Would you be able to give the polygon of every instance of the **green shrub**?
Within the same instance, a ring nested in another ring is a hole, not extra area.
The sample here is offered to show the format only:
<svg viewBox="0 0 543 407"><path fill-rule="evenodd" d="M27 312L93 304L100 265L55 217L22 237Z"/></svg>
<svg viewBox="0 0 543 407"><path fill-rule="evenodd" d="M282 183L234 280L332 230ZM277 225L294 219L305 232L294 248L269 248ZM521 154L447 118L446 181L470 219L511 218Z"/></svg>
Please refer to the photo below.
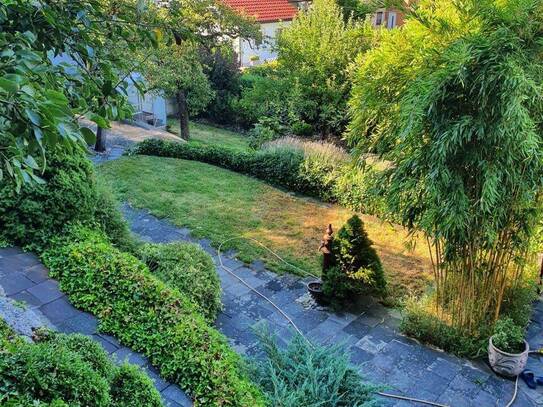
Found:
<svg viewBox="0 0 543 407"><path fill-rule="evenodd" d="M106 378L109 382L113 373L114 367L108 356L104 351L100 344L83 335L78 334L66 335L53 334L51 338L47 340L51 349L65 349L77 353L82 360L86 363L96 372L102 377Z"/></svg>
<svg viewBox="0 0 543 407"><path fill-rule="evenodd" d="M384 294L386 287L386 282L380 260L364 228L362 220L355 214L338 232L332 243L332 252L333 258L332 267L323 274L323 291L327 296L340 301L344 301L353 296L369 292Z"/></svg>
<svg viewBox="0 0 543 407"><path fill-rule="evenodd" d="M349 355L338 345L332 347L312 346L302 337L298 335L293 338L285 350L277 346L275 338L265 330L259 333L260 342L266 357L255 362L253 374L256 381L260 384L271 406L294 407L302 406L313 407L321 406L336 407L377 406L373 393L378 389L363 381L356 369L349 365Z"/></svg>
<svg viewBox="0 0 543 407"><path fill-rule="evenodd" d="M27 394L32 398L47 402L55 400L62 400L71 405L94 406L98 407L109 406L110 402L108 381L93 370L91 366L82 359L78 353L63 347L44 342L35 344L22 343L14 353L0 357L0 381L7 384L15 392Z"/></svg>
<svg viewBox="0 0 543 407"><path fill-rule="evenodd" d="M122 215L119 209L119 203L109 187L100 182L97 184L97 193L95 207L94 218L96 222L108 236L113 244L122 251L135 252L137 246L135 238L131 234L128 224Z"/></svg>
<svg viewBox="0 0 543 407"><path fill-rule="evenodd" d="M403 333L424 343L431 344L439 348L462 357L477 357L486 352L487 340L490 332L482 327L480 335L476 336L463 334L460 330L449 325L435 315L434 312L435 308L431 304L431 300L427 298L419 301L411 300L407 301L400 328Z"/></svg>
<svg viewBox="0 0 543 407"><path fill-rule="evenodd" d="M144 372L135 366L116 367L99 344L88 337L79 334L67 335L45 330L38 331L35 336L36 343L28 343L22 340L12 339L15 335L0 319L0 337L10 341L10 346L3 349L0 355L0 380L3 392L0 404L8 406L100 406L116 407L127 406L162 406L160 395Z"/></svg>
<svg viewBox="0 0 543 407"><path fill-rule="evenodd" d="M223 405L256 406L262 405L261 394L245 377L241 369L239 357L230 349L224 337L208 325L191 301L177 290L173 290L151 274L146 266L134 257L112 247L103 234L76 225L51 243L51 248L41 256L49 269L51 276L59 279L61 289L70 296L70 300L75 306L93 313L100 319L102 330L115 336L124 344L139 352L143 352L160 371L163 377L177 383L192 395L196 404L204 406L219 406Z"/></svg>
<svg viewBox="0 0 543 407"><path fill-rule="evenodd" d="M48 164L42 178L47 182L43 184L24 184L19 194L15 191L15 187L10 181L0 184L0 240L38 250L43 249L50 238L61 231L67 223L74 222L97 225L108 234L114 244L124 250L133 250L135 244L126 223L118 210L118 203L107 188L96 181L93 166L86 156L86 152L80 149L75 149L70 153L60 152L49 154L47 158Z"/></svg>
<svg viewBox="0 0 543 407"><path fill-rule="evenodd" d="M94 207L96 199L96 184L91 162L87 159L84 151L76 148L70 154L54 153L48 155L46 171L41 177L47 182L43 185L35 184L25 184L18 194L12 182L6 179L0 185L0 228L4 238L18 245L27 245L33 248L38 248L44 245L50 237L61 230L69 221L91 222L93 219Z"/></svg>
<svg viewBox="0 0 543 407"><path fill-rule="evenodd" d="M509 353L522 353L525 349L524 334L524 330L514 323L513 319L507 317L497 320L494 328L492 340L494 346L503 351Z"/></svg>
<svg viewBox="0 0 543 407"><path fill-rule="evenodd" d="M133 365L123 364L116 371L111 381L111 389L112 407L132 407L136 406L155 407L160 407L163 405L159 394L155 389L154 385L151 379L143 373L140 369Z"/></svg>
<svg viewBox="0 0 543 407"><path fill-rule="evenodd" d="M214 320L217 314L222 309L221 298L221 285L212 258L197 245L179 242L167 244L147 244L141 247L137 256L146 264L153 274L170 286L176 288L196 305L199 311L210 321Z"/></svg>

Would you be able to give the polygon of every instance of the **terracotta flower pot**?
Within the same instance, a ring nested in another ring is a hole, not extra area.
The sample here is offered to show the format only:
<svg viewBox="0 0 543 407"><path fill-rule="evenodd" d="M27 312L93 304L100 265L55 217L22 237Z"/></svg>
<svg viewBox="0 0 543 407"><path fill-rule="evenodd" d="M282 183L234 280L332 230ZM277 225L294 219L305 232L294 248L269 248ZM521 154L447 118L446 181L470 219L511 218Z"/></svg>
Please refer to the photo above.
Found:
<svg viewBox="0 0 543 407"><path fill-rule="evenodd" d="M518 376L525 368L527 363L529 351L529 345L525 340L525 349L522 353L514 354L505 352L495 347L492 341L492 337L490 337L488 350L489 362L493 370L497 373L505 376L514 377Z"/></svg>

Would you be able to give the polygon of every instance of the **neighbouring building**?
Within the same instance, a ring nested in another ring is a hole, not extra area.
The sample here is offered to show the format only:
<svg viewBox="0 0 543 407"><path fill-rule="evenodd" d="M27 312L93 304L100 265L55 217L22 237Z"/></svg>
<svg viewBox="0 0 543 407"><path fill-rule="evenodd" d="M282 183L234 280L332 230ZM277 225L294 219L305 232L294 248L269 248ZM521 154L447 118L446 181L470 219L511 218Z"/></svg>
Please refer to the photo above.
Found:
<svg viewBox="0 0 543 407"><path fill-rule="evenodd" d="M390 9L383 8L376 10L371 19L372 25L377 28L378 27L384 27L390 29L398 27L403 25L404 21L404 16L402 12L395 9Z"/></svg>
<svg viewBox="0 0 543 407"><path fill-rule="evenodd" d="M275 48L277 36L283 28L289 25L299 10L307 7L307 1L271 0L222 0L229 6L238 12L255 18L260 26L262 34L262 41L257 42L240 38L234 39L234 49L238 56L238 61L240 66L245 67L259 64L277 59L277 52Z"/></svg>

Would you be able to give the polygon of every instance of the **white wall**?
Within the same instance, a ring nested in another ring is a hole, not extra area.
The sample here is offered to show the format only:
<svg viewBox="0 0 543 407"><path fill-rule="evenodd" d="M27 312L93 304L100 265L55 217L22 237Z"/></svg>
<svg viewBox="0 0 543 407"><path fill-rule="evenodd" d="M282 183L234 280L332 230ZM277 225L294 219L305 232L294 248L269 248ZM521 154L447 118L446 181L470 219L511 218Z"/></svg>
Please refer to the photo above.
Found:
<svg viewBox="0 0 543 407"><path fill-rule="evenodd" d="M275 47L277 34L279 30L288 26L292 22L288 21L283 22L279 22L265 23L261 24L261 30L263 37L262 44L257 46L254 41L249 41L241 39L234 40L234 49L238 55L241 66L244 67L256 65L269 61L277 59L277 53L274 47ZM250 60L255 56L259 59L255 61Z"/></svg>

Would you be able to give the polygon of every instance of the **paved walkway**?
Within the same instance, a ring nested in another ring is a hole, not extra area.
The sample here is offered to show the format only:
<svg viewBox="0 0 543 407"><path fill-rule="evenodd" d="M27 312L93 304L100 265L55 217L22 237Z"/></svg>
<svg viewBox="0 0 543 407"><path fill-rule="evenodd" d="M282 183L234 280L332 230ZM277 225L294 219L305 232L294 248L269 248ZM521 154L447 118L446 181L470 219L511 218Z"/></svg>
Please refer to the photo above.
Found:
<svg viewBox="0 0 543 407"><path fill-rule="evenodd" d="M46 327L65 333L80 333L89 336L102 345L105 351L117 362L125 361L140 366L151 378L163 398L165 406L172 407L188 407L193 405L186 395L177 385L169 383L160 378L157 371L150 365L145 357L123 346L113 337L98 332L98 321L94 316L74 308L64 294L59 291L58 283L48 277L48 271L34 254L22 252L19 248L0 249L0 316L19 334L28 337L32 336L32 328Z"/></svg>
<svg viewBox="0 0 543 407"><path fill-rule="evenodd" d="M371 299L366 299L355 305L347 312L338 313L325 309L307 308L308 300L304 279L290 275L279 276L266 270L262 263L256 262L250 265L245 265L235 259L234 252L222 257L224 264L283 309L306 336L315 342L325 344L342 342L350 352L352 363L358 366L363 376L372 381L390 386L388 392L433 401L454 407L475 406L505 406L512 396L514 389L514 382L496 377L483 361L472 362L429 348L401 335L398 329L400 315ZM258 356L259 352L253 329L266 322L283 343L293 334L285 318L267 302L221 268L216 267L222 283L224 311L217 317L216 327L228 337L231 344L239 353L251 356ZM191 238L189 229L176 227L167 221L158 219L145 210L137 210L125 204L122 209L134 232L145 241L163 243L181 240L200 244L214 259L218 266L216 251L207 240L196 240ZM528 332L528 340L533 348L543 346L543 303L539 302L535 305L534 320ZM522 382L514 407L543 406L543 390L530 390ZM383 405L395 407L421 405L404 401L383 399ZM543 376L543 369L538 357L530 357L529 367Z"/></svg>

